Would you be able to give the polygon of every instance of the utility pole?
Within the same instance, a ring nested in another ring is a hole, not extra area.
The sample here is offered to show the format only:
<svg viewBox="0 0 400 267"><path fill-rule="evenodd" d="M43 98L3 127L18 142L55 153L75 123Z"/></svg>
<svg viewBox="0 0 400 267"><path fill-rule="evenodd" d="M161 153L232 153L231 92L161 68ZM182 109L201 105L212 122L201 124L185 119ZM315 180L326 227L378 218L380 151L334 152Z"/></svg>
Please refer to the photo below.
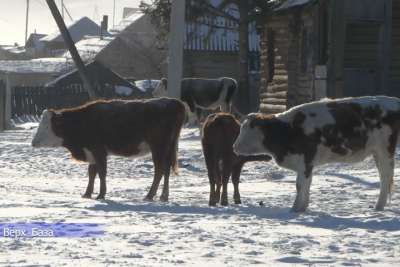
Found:
<svg viewBox="0 0 400 267"><path fill-rule="evenodd" d="M116 0L114 0L113 5L113 28L115 28L115 16L116 4Z"/></svg>
<svg viewBox="0 0 400 267"><path fill-rule="evenodd" d="M65 1L61 0L61 11L63 20L65 20L64 17L64 2Z"/></svg>
<svg viewBox="0 0 400 267"><path fill-rule="evenodd" d="M96 93L93 88L90 80L85 66L78 52L69 32L54 1L55 0L46 0L47 3L56 22L65 42L77 68L83 82L84 86L88 93L90 99L96 99L97 97Z"/></svg>
<svg viewBox="0 0 400 267"><path fill-rule="evenodd" d="M26 45L28 37L28 33L29 19L29 8L30 0L27 0L26 3L26 23L25 38L25 45Z"/></svg>
<svg viewBox="0 0 400 267"><path fill-rule="evenodd" d="M169 49L168 77L168 96L175 98L180 99L181 93L181 83L183 72L183 55L184 43L185 21L185 10L186 6L185 4L186 0L176 0L172 2L171 21L170 26Z"/></svg>

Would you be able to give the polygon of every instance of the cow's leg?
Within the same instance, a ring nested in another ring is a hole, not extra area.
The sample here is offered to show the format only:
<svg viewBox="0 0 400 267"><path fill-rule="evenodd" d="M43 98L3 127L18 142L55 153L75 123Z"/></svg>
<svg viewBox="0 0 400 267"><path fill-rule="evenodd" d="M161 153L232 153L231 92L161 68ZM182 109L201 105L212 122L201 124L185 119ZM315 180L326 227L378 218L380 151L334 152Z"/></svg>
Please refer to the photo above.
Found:
<svg viewBox="0 0 400 267"><path fill-rule="evenodd" d="M215 169L216 179L215 177L216 184L215 199L216 203L220 202L221 196L222 177L222 171L220 167L221 167L218 160L216 160L215 163Z"/></svg>
<svg viewBox="0 0 400 267"><path fill-rule="evenodd" d="M232 173L232 181L234 188L234 194L233 196L235 205L236 204L241 204L241 199L239 189L240 176L243 165L243 163L239 163L234 165Z"/></svg>
<svg viewBox="0 0 400 267"><path fill-rule="evenodd" d="M152 201L157 192L161 179L163 175L164 170L163 169L164 166L162 156L159 152L153 152L154 173L154 176L152 184L150 189L146 197L145 196L145 200Z"/></svg>
<svg viewBox="0 0 400 267"><path fill-rule="evenodd" d="M305 172L301 171L297 173L296 185L297 193L296 198L294 204L292 208L292 211L297 212L304 212L307 208L309 204L310 194L310 188L312 180L312 172L310 171L306 177Z"/></svg>
<svg viewBox="0 0 400 267"><path fill-rule="evenodd" d="M210 206L214 206L218 203L216 195L216 185L217 179L216 181L217 171L216 167L217 168L215 156L213 149L213 148L210 147L206 145L204 146L203 146L205 162L206 164L208 174L210 189L209 200L209 204Z"/></svg>
<svg viewBox="0 0 400 267"><path fill-rule="evenodd" d="M163 170L164 176L164 181L162 193L160 197L160 200L164 202L167 202L169 197L169 178L171 169L173 153L175 153L175 147L172 147L172 145L169 149L168 155L164 160L164 172Z"/></svg>
<svg viewBox="0 0 400 267"><path fill-rule="evenodd" d="M196 116L197 122L199 126L200 128L201 126L199 125L201 125L202 109L198 108L196 108Z"/></svg>
<svg viewBox="0 0 400 267"><path fill-rule="evenodd" d="M86 190L86 191L82 197L85 198L91 198L91 196L93 192L94 188L94 184L95 178L97 174L97 169L96 164L89 164L88 168L88 172L89 180Z"/></svg>
<svg viewBox="0 0 400 267"><path fill-rule="evenodd" d="M167 202L169 198L169 183L170 169L171 167L169 166L164 169L164 181L162 193L160 197L160 200L164 202Z"/></svg>
<svg viewBox="0 0 400 267"><path fill-rule="evenodd" d="M230 160L226 160L226 158L223 162L222 171L222 190L221 201L221 205L225 206L228 205L228 189L227 189L230 176L231 176L232 170L232 164Z"/></svg>
<svg viewBox="0 0 400 267"><path fill-rule="evenodd" d="M391 186L393 181L394 171L394 155L388 152L380 152L373 155L380 177L380 192L378 200L375 207L376 210L383 210L387 202L388 196L390 193Z"/></svg>
<svg viewBox="0 0 400 267"><path fill-rule="evenodd" d="M107 166L107 159L105 155L100 157L97 159L96 157L96 163L97 171L99 175L100 181L100 191L96 199L104 199L107 191L106 184Z"/></svg>

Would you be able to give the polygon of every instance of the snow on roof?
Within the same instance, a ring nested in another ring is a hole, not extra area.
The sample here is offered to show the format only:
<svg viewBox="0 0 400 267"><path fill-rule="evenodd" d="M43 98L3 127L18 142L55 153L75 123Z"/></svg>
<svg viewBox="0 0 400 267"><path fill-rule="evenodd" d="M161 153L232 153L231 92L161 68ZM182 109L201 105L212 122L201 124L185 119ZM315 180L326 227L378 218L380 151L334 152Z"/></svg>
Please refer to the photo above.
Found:
<svg viewBox="0 0 400 267"><path fill-rule="evenodd" d="M80 55L84 61L86 61L92 59L98 54L109 44L115 39L114 37L106 36L102 38L98 36L85 36L82 40L76 43L76 47ZM67 58L71 58L69 51L67 51L61 56Z"/></svg>
<svg viewBox="0 0 400 267"><path fill-rule="evenodd" d="M157 80L147 79L145 80L138 80L134 82L135 86L141 90L141 91L145 92L150 91L151 94L158 85L159 85L160 81L161 80Z"/></svg>
<svg viewBox="0 0 400 267"><path fill-rule="evenodd" d="M101 29L100 26L93 21L87 17L82 17L82 18L74 22L70 25L69 24L68 29L74 42L76 42L80 40L86 35L99 35ZM39 40L46 42L63 42L63 38L60 32L58 31L57 31L45 37ZM108 31L105 35L109 35Z"/></svg>
<svg viewBox="0 0 400 267"><path fill-rule="evenodd" d="M9 45L2 45L1 44L0 49L8 52L14 54L18 54L23 53L25 52L25 48L21 46Z"/></svg>
<svg viewBox="0 0 400 267"><path fill-rule="evenodd" d="M134 11L120 21L118 25L116 25L112 30L111 28L110 32L115 34L119 33L123 31L129 26L134 23L145 15L142 11L138 10L134 10Z"/></svg>
<svg viewBox="0 0 400 267"><path fill-rule="evenodd" d="M64 58L39 58L41 59L27 60L0 60L0 72L21 73L27 74L30 73L60 73L65 71L73 67L73 63Z"/></svg>
<svg viewBox="0 0 400 267"><path fill-rule="evenodd" d="M288 0L281 5L274 10L276 11L280 11L288 9L295 7L297 7L302 6L314 1L315 0Z"/></svg>

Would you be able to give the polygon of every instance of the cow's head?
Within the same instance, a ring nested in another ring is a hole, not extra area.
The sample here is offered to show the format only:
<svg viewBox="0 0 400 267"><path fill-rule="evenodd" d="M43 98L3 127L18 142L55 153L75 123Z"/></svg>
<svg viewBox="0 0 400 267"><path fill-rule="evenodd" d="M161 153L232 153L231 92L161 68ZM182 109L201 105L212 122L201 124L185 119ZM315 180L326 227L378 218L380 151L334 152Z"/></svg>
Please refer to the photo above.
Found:
<svg viewBox="0 0 400 267"><path fill-rule="evenodd" d="M240 129L240 133L233 146L234 152L238 155L250 156L251 155L262 155L269 154L269 151L265 148L264 141L265 138L264 133L262 126L267 118L263 118L263 116L259 114L254 113L247 116L242 124Z"/></svg>
<svg viewBox="0 0 400 267"><path fill-rule="evenodd" d="M61 120L61 116L54 111L44 110L42 114L41 121L38 128L32 141L32 147L57 147L62 146L63 142L63 138L62 138L55 133L57 128L60 127Z"/></svg>
<svg viewBox="0 0 400 267"><path fill-rule="evenodd" d="M167 80L166 78L162 78L157 86L152 93L153 97L163 97L167 96Z"/></svg>

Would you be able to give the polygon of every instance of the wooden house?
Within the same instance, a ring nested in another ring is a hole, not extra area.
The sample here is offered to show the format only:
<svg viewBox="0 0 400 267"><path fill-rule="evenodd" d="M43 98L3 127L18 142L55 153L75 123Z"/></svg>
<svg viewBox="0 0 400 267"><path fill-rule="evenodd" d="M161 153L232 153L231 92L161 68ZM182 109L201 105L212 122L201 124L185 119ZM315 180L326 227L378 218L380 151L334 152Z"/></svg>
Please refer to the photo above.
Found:
<svg viewBox="0 0 400 267"><path fill-rule="evenodd" d="M89 62L95 60L100 62L120 75L127 78L142 79L159 79L165 75L165 72L166 50L161 48L157 44L157 32L155 28L151 23L149 16L137 9L130 9L124 8L124 17L119 24L110 30L111 36L96 36L88 35L83 37L80 41L76 43L76 47L80 55L85 62ZM61 57L71 58L70 53L66 51Z"/></svg>
<svg viewBox="0 0 400 267"><path fill-rule="evenodd" d="M400 96L400 18L400 0L287 0L265 19L265 25L261 39L261 100L260 111L267 113L274 113L283 111L293 106L326 97L334 98L350 96L375 95L379 94Z"/></svg>

